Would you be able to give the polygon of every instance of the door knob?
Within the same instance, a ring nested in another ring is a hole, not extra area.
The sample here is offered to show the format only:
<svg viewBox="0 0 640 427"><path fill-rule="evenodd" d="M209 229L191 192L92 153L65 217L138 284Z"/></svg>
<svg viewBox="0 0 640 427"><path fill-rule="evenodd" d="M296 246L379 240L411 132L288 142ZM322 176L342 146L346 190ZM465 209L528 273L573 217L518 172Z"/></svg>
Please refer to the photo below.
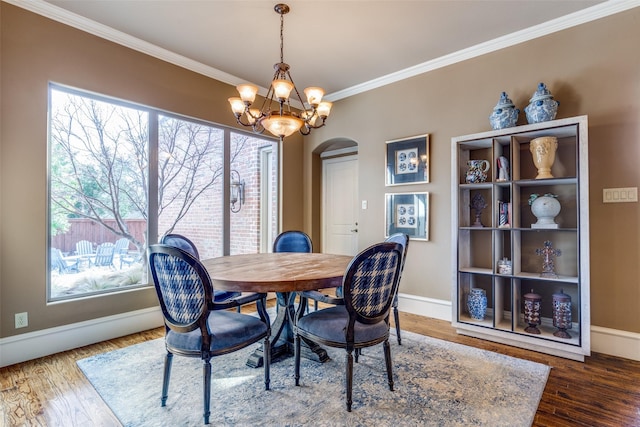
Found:
<svg viewBox="0 0 640 427"><path fill-rule="evenodd" d="M349 230L352 232L358 232L358 229L357 228L355 229Z"/></svg>

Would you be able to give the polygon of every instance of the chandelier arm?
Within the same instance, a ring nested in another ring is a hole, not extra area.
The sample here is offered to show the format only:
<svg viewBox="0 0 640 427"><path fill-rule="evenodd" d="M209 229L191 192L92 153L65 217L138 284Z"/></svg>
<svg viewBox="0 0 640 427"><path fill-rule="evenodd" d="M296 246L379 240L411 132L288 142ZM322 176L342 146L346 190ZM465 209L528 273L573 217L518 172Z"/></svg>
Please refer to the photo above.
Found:
<svg viewBox="0 0 640 427"><path fill-rule="evenodd" d="M287 74L288 79L290 80L293 85L293 89L296 95L298 100L301 104L302 105L302 109L306 111L307 110L306 105L301 96L292 78L290 71L287 70L286 74Z"/></svg>
<svg viewBox="0 0 640 427"><path fill-rule="evenodd" d="M307 133L302 133L302 131L300 132L304 135L308 135L312 129L317 129L322 127L325 126L326 122L325 124L326 119L325 118L321 118L322 122L319 124L311 124L310 122L306 121L305 122L305 126L308 130Z"/></svg>
<svg viewBox="0 0 640 427"><path fill-rule="evenodd" d="M243 126L246 127L251 127L253 132L260 134L264 132L264 128L262 127L260 121L262 121L260 120L266 116L262 115L261 115L259 119L255 120L253 124L248 122L243 122L241 118L245 115L243 114L239 116L236 116L236 120L238 124Z"/></svg>
<svg viewBox="0 0 640 427"><path fill-rule="evenodd" d="M262 118L266 117L271 109L271 105L274 101L275 91L272 84L271 84L264 99L260 110L262 114ZM276 71L273 77L272 82L279 78L279 71L276 67Z"/></svg>

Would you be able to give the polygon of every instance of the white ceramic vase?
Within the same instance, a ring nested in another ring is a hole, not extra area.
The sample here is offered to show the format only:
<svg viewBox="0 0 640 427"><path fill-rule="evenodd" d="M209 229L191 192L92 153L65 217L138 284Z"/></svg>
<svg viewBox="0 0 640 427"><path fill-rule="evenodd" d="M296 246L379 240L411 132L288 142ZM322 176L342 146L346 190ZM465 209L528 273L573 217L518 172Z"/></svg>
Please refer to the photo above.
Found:
<svg viewBox="0 0 640 427"><path fill-rule="evenodd" d="M531 211L537 217L537 222L531 225L532 228L558 228L558 224L555 222L555 218L559 213L561 209L560 203L556 197L544 195L535 198L531 203Z"/></svg>

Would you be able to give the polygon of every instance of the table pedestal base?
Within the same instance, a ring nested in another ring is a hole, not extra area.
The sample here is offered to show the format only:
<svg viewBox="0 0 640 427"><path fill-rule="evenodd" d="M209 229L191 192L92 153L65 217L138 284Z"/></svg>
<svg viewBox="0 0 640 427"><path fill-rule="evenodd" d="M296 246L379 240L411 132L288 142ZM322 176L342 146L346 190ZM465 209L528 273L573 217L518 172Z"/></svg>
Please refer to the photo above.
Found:
<svg viewBox="0 0 640 427"><path fill-rule="evenodd" d="M274 361L294 356L294 343L293 324L295 316L295 312L294 301L297 293L293 292L291 293L276 293L277 303L277 309L276 318L271 326L271 360ZM301 347L301 356L318 362L323 363L331 359L325 350L316 343L305 338L302 338ZM250 367L257 368L263 366L264 356L262 347L259 347L250 355L246 363Z"/></svg>
<svg viewBox="0 0 640 427"><path fill-rule="evenodd" d="M316 344L303 338L301 345L301 357L302 357L321 363L331 360L325 349ZM293 343L277 343L276 345L272 346L271 353L272 362L294 356L294 347ZM262 347L259 347L251 354L247 360L246 365L253 368L257 368L263 366L264 357Z"/></svg>

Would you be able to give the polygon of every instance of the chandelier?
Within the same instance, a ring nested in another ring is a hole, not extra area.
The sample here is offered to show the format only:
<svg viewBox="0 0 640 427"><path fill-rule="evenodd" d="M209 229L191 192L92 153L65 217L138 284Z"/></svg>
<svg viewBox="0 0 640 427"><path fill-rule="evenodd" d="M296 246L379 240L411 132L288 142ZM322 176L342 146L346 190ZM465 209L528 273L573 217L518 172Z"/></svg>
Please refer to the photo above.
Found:
<svg viewBox="0 0 640 427"><path fill-rule="evenodd" d="M236 87L240 96L229 98L230 105L238 124L252 128L255 133L262 133L265 129L281 139L299 131L304 135L308 135L311 130L324 126L331 109L332 102L322 101L324 90L318 87L309 87L304 90L308 103L303 102L290 74L290 66L283 61L283 39L284 17L290 10L289 6L285 4L278 4L273 8L280 16L280 62L274 65L275 74L261 108L252 107L258 90L257 86L249 84L241 84ZM290 95L293 91L302 108L300 115L291 110ZM277 111L271 108L274 103L278 104Z"/></svg>

